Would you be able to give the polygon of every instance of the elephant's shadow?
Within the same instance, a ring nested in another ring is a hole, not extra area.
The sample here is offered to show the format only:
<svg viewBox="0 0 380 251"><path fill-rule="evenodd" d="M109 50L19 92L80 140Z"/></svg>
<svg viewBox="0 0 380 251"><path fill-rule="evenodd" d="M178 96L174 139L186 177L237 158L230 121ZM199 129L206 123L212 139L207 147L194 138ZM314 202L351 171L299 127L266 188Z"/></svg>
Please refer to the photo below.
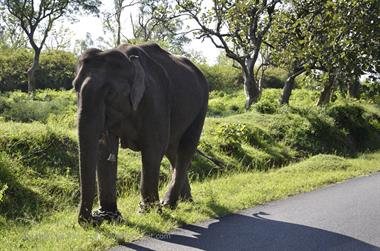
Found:
<svg viewBox="0 0 380 251"><path fill-rule="evenodd" d="M181 250L194 248L200 250L380 250L380 248L359 240L342 234L303 225L273 220L265 218L266 213L260 213L252 215L232 214L216 220L209 225L186 225L171 233L166 235L162 235L157 238L148 238L148 246L145 238L133 243L121 244L129 250L156 250L169 249L174 250L179 246ZM115 250L123 250L122 246ZM164 247L159 245L168 244Z"/></svg>

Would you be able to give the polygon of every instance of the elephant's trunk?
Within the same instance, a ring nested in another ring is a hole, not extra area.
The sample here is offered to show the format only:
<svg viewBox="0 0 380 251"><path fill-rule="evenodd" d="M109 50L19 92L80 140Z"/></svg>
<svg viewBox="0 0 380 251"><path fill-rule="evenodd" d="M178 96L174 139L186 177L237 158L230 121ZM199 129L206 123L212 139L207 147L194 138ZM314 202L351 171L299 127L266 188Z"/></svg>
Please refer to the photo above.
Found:
<svg viewBox="0 0 380 251"><path fill-rule="evenodd" d="M98 146L100 135L103 129L104 121L104 104L96 91L96 85L87 81L81 89L78 105L78 125L79 147L80 187L81 194L79 216L79 222L85 222L91 220L91 212L96 189L96 168L98 156Z"/></svg>

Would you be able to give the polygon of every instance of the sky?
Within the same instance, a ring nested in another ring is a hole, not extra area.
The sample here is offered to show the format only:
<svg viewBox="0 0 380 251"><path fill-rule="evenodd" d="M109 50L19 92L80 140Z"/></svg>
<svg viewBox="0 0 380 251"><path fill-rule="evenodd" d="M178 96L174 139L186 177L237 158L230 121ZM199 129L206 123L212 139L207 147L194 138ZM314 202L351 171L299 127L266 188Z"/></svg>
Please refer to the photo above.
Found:
<svg viewBox="0 0 380 251"><path fill-rule="evenodd" d="M70 25L70 29L75 35L75 39L85 39L87 32L91 34L93 40L100 36L104 36L102 22L100 17L88 16L82 16L78 17L78 21ZM192 50L199 51L206 59L208 63L212 64L216 63L217 56L220 54L221 50L216 48L208 39L202 40L194 38L192 35L188 35L192 42L185 46L185 50ZM131 13L137 13L137 6L125 9L125 10L122 14L122 26L123 27L122 33L128 37L131 37L131 24L130 17ZM103 1L103 5L101 11L108 10L112 8L112 1ZM195 23L187 22L183 25L189 25L194 27Z"/></svg>

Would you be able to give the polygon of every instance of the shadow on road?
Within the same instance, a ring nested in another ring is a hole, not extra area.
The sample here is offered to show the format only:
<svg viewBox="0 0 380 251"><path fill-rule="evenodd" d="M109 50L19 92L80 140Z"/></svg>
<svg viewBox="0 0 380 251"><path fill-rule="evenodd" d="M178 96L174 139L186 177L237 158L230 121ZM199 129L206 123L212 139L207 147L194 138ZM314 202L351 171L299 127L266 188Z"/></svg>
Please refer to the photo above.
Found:
<svg viewBox="0 0 380 251"><path fill-rule="evenodd" d="M135 250L179 250L189 248L195 248L205 250L380 250L380 248L348 236L308 226L272 220L264 218L267 213L261 212L250 216L235 214L224 217L206 227L202 227L194 225L187 225L180 228L182 230L166 235L162 235L166 238L157 238L150 241L138 242L126 244L125 247Z"/></svg>

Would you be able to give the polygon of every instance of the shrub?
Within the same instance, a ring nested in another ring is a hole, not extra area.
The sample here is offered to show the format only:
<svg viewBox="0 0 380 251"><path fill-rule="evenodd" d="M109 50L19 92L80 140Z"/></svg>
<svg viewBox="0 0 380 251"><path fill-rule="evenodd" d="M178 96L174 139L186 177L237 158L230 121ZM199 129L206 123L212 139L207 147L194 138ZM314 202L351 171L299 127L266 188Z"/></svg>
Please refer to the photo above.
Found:
<svg viewBox="0 0 380 251"><path fill-rule="evenodd" d="M366 82L362 83L361 90L361 97L362 99L370 101L374 103L380 103L380 83L378 79L378 81L374 81L368 80Z"/></svg>
<svg viewBox="0 0 380 251"><path fill-rule="evenodd" d="M280 90L276 89L265 89L262 94L262 96L259 101L253 106L258 112L266 114L271 114L276 113L277 109L280 107L279 104Z"/></svg>
<svg viewBox="0 0 380 251"><path fill-rule="evenodd" d="M285 70L278 68L271 67L265 71L263 82L263 87L266 88L283 88L285 82L287 78L288 73Z"/></svg>
<svg viewBox="0 0 380 251"><path fill-rule="evenodd" d="M75 67L77 60L75 55L69 52L61 51L50 51L41 55L40 64L40 68L37 72L36 79L37 77L38 88L47 89L45 88L54 89L72 89L72 81L75 76Z"/></svg>
<svg viewBox="0 0 380 251"><path fill-rule="evenodd" d="M26 73L31 64L32 60L32 55L30 51L25 49L18 50L2 50L2 53L0 55L0 91L23 90L27 90L27 77Z"/></svg>
<svg viewBox="0 0 380 251"><path fill-rule="evenodd" d="M237 91L228 94L222 91L215 90L210 93L210 98L208 106L208 115L215 116L225 116L240 113L244 111L244 95L242 91Z"/></svg>
<svg viewBox="0 0 380 251"><path fill-rule="evenodd" d="M205 76L210 86L210 90L216 90L227 91L234 90L240 88L241 78L241 71L231 66L225 65L217 65L211 66L204 64L198 66L201 70Z"/></svg>
<svg viewBox="0 0 380 251"><path fill-rule="evenodd" d="M255 104L254 107L258 112L266 114L271 114L276 113L276 112L279 107L279 106L278 102L274 102L267 100L261 100Z"/></svg>
<svg viewBox="0 0 380 251"><path fill-rule="evenodd" d="M22 122L27 122L38 121L46 123L51 116L50 122L51 121L57 120L57 117L64 118L65 125L72 125L75 119L74 115L76 108L76 101L74 93L61 91L43 90L45 91L38 91L32 96L19 91L6 93L0 96L0 115L7 120Z"/></svg>
<svg viewBox="0 0 380 251"><path fill-rule="evenodd" d="M231 154L239 149L242 142L249 142L252 133L251 132L247 125L239 123L232 123L228 124L223 124L217 128L216 133L216 135L220 141L220 149L228 154Z"/></svg>
<svg viewBox="0 0 380 251"><path fill-rule="evenodd" d="M334 118L336 125L344 130L349 138L353 141L358 150L369 150L380 145L380 131L378 128L380 118L377 114L371 113L366 112L363 107L355 104L339 103L329 107L327 114Z"/></svg>
<svg viewBox="0 0 380 251"><path fill-rule="evenodd" d="M289 110L285 113L281 113L275 116L269 124L269 130L276 139L293 148L295 148L300 156L322 153L337 153L345 155L349 155L355 153L355 148L351 141L346 137L345 133L334 125L334 120L321 110L307 109L294 108Z"/></svg>
<svg viewBox="0 0 380 251"><path fill-rule="evenodd" d="M40 59L40 68L37 70L36 75L37 88L63 89L70 89L72 80L74 78L75 72L76 56L70 52L58 51L51 51L49 52L42 52ZM0 57L0 91L7 91L18 90L27 91L27 71L31 65L33 58L31 50L25 49L19 49L17 50L2 50Z"/></svg>

